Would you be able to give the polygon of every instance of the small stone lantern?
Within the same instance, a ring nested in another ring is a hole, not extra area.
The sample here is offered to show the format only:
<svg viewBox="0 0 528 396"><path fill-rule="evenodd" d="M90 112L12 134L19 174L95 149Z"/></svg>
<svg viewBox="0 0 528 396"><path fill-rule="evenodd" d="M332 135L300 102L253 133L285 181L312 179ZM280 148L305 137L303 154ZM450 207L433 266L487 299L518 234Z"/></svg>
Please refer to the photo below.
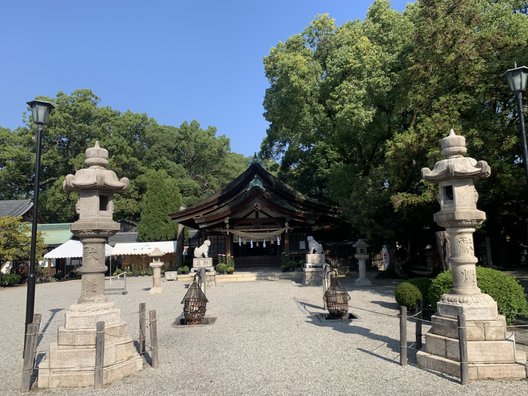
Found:
<svg viewBox="0 0 528 396"><path fill-rule="evenodd" d="M150 263L150 266L153 270L153 285L149 292L151 294L160 294L163 292L161 284L161 267L165 264L161 261L161 257L165 254L157 247L148 255L154 260Z"/></svg>
<svg viewBox="0 0 528 396"><path fill-rule="evenodd" d="M359 271L359 277L354 281L355 285L360 286L371 286L371 282L366 276L366 261L369 257L367 249L369 246L363 239L359 239L353 246L356 248L356 252L355 257L358 261Z"/></svg>

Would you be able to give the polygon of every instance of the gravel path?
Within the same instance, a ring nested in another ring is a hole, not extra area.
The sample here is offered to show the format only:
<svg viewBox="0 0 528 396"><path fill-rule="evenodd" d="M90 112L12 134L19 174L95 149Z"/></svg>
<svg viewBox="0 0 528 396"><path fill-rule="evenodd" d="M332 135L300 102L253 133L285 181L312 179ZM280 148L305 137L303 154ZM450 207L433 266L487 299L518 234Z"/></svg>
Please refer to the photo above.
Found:
<svg viewBox="0 0 528 396"><path fill-rule="evenodd" d="M152 296L147 291L151 284L151 278L128 278L128 294L108 296L121 310L133 337L138 337L137 310L140 302L157 311L160 355L160 368L155 370L146 364L144 370L98 391L91 389L76 389L32 390L33 394L46 395L220 395L512 395L528 395L528 381L481 381L462 386L453 378L419 369L414 362L414 351L410 350L410 365L403 367L399 366L398 344L399 328L396 305L393 298L394 283L390 281L374 281L375 287L354 288L350 279L342 281L352 297L350 311L359 318L350 322L321 320L322 302L320 287L304 286L291 280L220 283L206 291L209 301L206 317L217 317L215 324L192 327L171 325L182 312L181 300L186 291L183 282L163 282L164 294ZM26 287L0 288L0 310L2 317L0 324L0 345L3 357L0 361L0 395L18 395L21 380L23 333ZM36 285L36 312L42 314L44 335L38 347L38 352L46 352L50 342L56 338L56 329L64 322L64 312L80 295L80 280ZM413 340L409 326L409 343Z"/></svg>

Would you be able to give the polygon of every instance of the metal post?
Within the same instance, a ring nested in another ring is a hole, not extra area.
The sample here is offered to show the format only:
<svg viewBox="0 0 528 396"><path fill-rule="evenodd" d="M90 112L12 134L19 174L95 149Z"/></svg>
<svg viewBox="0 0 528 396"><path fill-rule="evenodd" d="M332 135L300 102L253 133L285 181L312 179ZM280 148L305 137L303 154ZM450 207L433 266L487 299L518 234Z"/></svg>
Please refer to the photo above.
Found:
<svg viewBox="0 0 528 396"><path fill-rule="evenodd" d="M101 388L103 385L103 378L104 356L104 351L105 339L104 341L105 333L105 321L98 321L96 325L96 343L95 347L96 351L95 359L94 382L94 388Z"/></svg>
<svg viewBox="0 0 528 396"><path fill-rule="evenodd" d="M36 150L35 173L34 181L33 204L33 212L31 236L31 241L30 260L29 271L27 281L26 315L25 324L25 335L28 330L28 325L32 322L34 313L35 289L35 285L36 281L35 276L36 249L37 231L38 208L39 186L40 161L41 157L41 137L42 125L37 123L36 144ZM26 350L25 346L26 336L24 339L24 351Z"/></svg>
<svg viewBox="0 0 528 396"><path fill-rule="evenodd" d="M403 366L407 365L407 306L401 306L400 309L400 365Z"/></svg>
<svg viewBox="0 0 528 396"><path fill-rule="evenodd" d="M158 346L157 335L157 324L156 311L152 309L149 313L149 318L150 326L149 324L150 332L150 338L151 354L152 368L158 368L159 366Z"/></svg>
<svg viewBox="0 0 528 396"><path fill-rule="evenodd" d="M29 392L31 388L34 365L36 350L36 338L39 327L36 323L30 323L28 326L28 330L26 334L25 341L24 357L23 368L22 383L21 392Z"/></svg>
<svg viewBox="0 0 528 396"><path fill-rule="evenodd" d="M415 348L419 351L422 347L422 326L423 310L423 306L422 301L419 301L418 304L419 314L415 319L415 325L416 323L415 332Z"/></svg>
<svg viewBox="0 0 528 396"><path fill-rule="evenodd" d="M146 328L146 304L144 303L140 303L139 306L139 354L143 354L145 351Z"/></svg>
<svg viewBox="0 0 528 396"><path fill-rule="evenodd" d="M466 385L469 379L468 362L467 339L467 333L466 322L464 314L458 315L458 325L459 341L460 363L460 370L461 384Z"/></svg>
<svg viewBox="0 0 528 396"><path fill-rule="evenodd" d="M517 93L520 124L520 129L524 155L525 174L526 180L526 186L528 190L528 147L525 129L525 125L523 108L522 97L522 92Z"/></svg>

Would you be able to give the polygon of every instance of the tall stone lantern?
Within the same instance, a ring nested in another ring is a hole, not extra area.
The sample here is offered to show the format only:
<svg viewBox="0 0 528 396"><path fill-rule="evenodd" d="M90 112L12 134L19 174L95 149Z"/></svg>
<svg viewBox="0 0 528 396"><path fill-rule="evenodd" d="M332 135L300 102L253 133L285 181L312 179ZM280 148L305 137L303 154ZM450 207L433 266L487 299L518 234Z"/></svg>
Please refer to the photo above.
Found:
<svg viewBox="0 0 528 396"><path fill-rule="evenodd" d="M423 178L438 184L440 209L434 216L435 223L445 228L451 242L451 255L449 259L452 271L453 286L450 292L443 295L437 305L437 312L432 318L432 328L426 335L426 350L417 352L417 361L420 366L460 377L460 357L458 343L458 316L464 314L467 326L467 347L469 379L500 378L526 378L526 367L516 361L515 343L510 339L506 340L506 324L504 316L498 314L496 302L488 295L481 292L477 285L476 268L477 259L474 255L473 235L475 228L485 220L486 216L484 212L477 209L478 194L474 185L475 179L488 178L492 171L486 161L478 161L465 155L467 151L465 137L455 134L452 129L450 135L440 141L442 154L445 158L437 162L432 170L425 168L421 169Z"/></svg>
<svg viewBox="0 0 528 396"><path fill-rule="evenodd" d="M65 314L65 325L59 328L57 343L50 344L50 351L46 358L39 366L38 384L40 388L94 386L96 324L100 321L105 321L105 336L103 382L110 383L142 369L143 362L133 345L133 341L128 332L128 326L121 317L120 311L112 301L108 301L104 293L104 275L107 269L105 265L105 244L110 236L119 231L119 224L113 220L113 193L125 190L130 182L127 178L118 179L114 171L108 169L108 152L96 142L95 146L86 150L85 168L79 170L73 175L67 175L64 184L66 190L78 192L79 198L76 207L80 219L71 225L72 233L80 239L83 245L83 262L80 271L82 278L81 294L77 303L70 306Z"/></svg>

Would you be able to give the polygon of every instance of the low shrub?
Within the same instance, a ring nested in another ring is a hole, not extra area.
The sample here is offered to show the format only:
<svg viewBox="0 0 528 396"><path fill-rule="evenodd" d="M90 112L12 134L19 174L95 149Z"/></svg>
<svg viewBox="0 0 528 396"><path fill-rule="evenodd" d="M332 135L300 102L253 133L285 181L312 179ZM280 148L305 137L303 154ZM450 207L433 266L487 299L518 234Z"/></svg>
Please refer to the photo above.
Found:
<svg viewBox="0 0 528 396"><path fill-rule="evenodd" d="M281 270L284 272L291 271L295 271L295 270L299 265L299 263L293 260L289 260L281 265Z"/></svg>
<svg viewBox="0 0 528 396"><path fill-rule="evenodd" d="M511 323L516 317L528 317L528 303L523 288L515 278L498 270L482 267L477 267L477 283L482 292L491 296L497 303L499 313L505 316L508 323ZM452 287L452 275L451 271L447 271L440 274L433 281L429 291L429 299L436 309L436 302L440 300L442 294L448 293Z"/></svg>
<svg viewBox="0 0 528 396"><path fill-rule="evenodd" d="M226 271L228 275L229 274L233 274L234 272L234 267L230 266L228 266Z"/></svg>
<svg viewBox="0 0 528 396"><path fill-rule="evenodd" d="M401 283L396 287L395 294L395 298L397 302L400 306L406 306L410 310L416 310L418 305L419 301L423 300L422 294L417 286L407 281Z"/></svg>
<svg viewBox="0 0 528 396"><path fill-rule="evenodd" d="M0 286L5 287L12 286L19 283L20 282L22 278L20 275L16 274L4 274L6 275L1 275L0 280Z"/></svg>
<svg viewBox="0 0 528 396"><path fill-rule="evenodd" d="M226 274L229 267L224 263L219 263L221 264L217 264L216 268L216 272L220 274Z"/></svg>
<svg viewBox="0 0 528 396"><path fill-rule="evenodd" d="M432 279L426 278L411 278L406 281L410 283L417 287L420 291L422 295L422 299L423 303L424 306L428 306L432 304L431 303L428 298L430 288L432 283Z"/></svg>
<svg viewBox="0 0 528 396"><path fill-rule="evenodd" d="M184 265L185 266L181 266L177 269L177 273L180 274L188 274L190 270L188 266Z"/></svg>

